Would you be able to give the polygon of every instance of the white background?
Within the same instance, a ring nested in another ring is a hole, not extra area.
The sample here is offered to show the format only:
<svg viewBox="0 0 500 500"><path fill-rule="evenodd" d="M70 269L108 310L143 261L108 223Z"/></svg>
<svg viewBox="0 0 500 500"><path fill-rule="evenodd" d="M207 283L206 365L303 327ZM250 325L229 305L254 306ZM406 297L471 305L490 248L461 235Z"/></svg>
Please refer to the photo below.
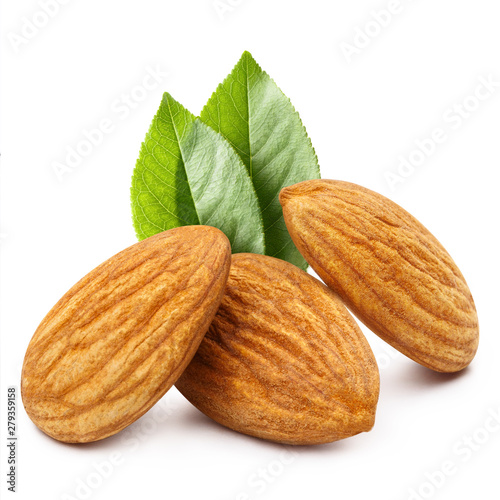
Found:
<svg viewBox="0 0 500 500"><path fill-rule="evenodd" d="M44 23L39 1L2 0L1 288L1 496L10 499L6 481L6 386L19 385L21 364L27 344L41 319L66 290L103 260L135 242L129 207L130 178L141 143L165 90L197 114L220 81L228 74L245 49L250 51L298 109L318 154L323 177L354 181L390 197L420 219L443 243L466 276L476 302L481 326L480 350L469 369L452 376L431 372L397 353L364 328L380 364L381 391L375 428L370 432L326 446L288 448L238 434L209 421L172 389L157 406L123 433L93 445L63 445L43 435L29 419L18 401L18 499L130 499L135 498L228 500L263 499L370 499L378 500L499 498L500 422L495 425L491 415L500 413L499 257L500 77L500 5L497 0L403 0L385 27L369 23L370 39L363 41L360 30L391 2L375 0L221 0L229 8L220 15L211 0L152 0L130 1L67 0L42 28L35 27L21 44L26 19ZM52 169L54 162L64 162L68 147L74 147L105 118L111 121L114 129L60 182ZM430 138L435 128L443 128L447 138L392 191L384 173L397 171L400 155L408 157L416 147L415 141ZM138 90L149 68L166 73L152 90ZM498 83L480 103L473 97L481 78ZM359 45L349 63L341 43ZM467 118L455 118L464 99L469 109ZM123 106L124 95L133 93L140 101ZM444 467L451 474L436 473Z"/></svg>

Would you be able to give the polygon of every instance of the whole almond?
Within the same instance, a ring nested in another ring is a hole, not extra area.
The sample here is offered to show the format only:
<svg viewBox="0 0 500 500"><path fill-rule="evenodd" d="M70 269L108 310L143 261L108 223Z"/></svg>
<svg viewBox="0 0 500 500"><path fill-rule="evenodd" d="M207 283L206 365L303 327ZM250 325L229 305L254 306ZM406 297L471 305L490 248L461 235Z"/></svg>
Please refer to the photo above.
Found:
<svg viewBox="0 0 500 500"><path fill-rule="evenodd" d="M369 430L373 427L379 392L379 374L372 351L354 320L336 295L316 279L291 264L275 258L252 254L233 254L231 269L224 297L218 312L196 355L176 384L181 393L195 406L212 419L239 432L278 442L292 444L313 444L331 442Z"/></svg>
<svg viewBox="0 0 500 500"><path fill-rule="evenodd" d="M113 435L136 420L154 405L176 381L193 356L216 312L223 294L230 265L230 245L225 235L217 229L205 226L188 226L174 229L155 235L124 250L97 267L68 291L46 316L36 331L27 349L22 372L22 399L28 415L41 430L53 438L66 442L90 442Z"/></svg>
<svg viewBox="0 0 500 500"><path fill-rule="evenodd" d="M308 262L328 286L338 293L353 313L380 337L410 358L427 367L440 372L456 372L467 366L475 355L478 345L479 334L477 314L472 296L464 278L454 261L434 236L411 215L392 201L377 193L351 183L328 180L317 180L298 183L281 191L280 198L287 227L296 246Z"/></svg>

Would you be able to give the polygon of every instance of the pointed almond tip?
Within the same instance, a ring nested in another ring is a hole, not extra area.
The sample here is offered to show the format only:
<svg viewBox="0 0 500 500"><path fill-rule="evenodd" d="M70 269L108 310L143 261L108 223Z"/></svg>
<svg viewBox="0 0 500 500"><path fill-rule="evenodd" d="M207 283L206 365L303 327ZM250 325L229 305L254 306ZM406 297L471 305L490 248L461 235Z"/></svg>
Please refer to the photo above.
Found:
<svg viewBox="0 0 500 500"><path fill-rule="evenodd" d="M195 225L191 226L181 226L189 229L195 236L196 234L200 237L207 234L207 237L213 237L214 240L219 242L224 249L230 254L231 252L231 244L229 239L225 233L221 230L215 226L203 225Z"/></svg>
<svg viewBox="0 0 500 500"><path fill-rule="evenodd" d="M289 200L292 195L293 191L293 186L289 186L282 189L279 194L279 201L282 206L283 207L285 203Z"/></svg>
<svg viewBox="0 0 500 500"><path fill-rule="evenodd" d="M376 406L366 417L364 429L363 428L362 432L370 432L373 428L375 424L376 412Z"/></svg>
<svg viewBox="0 0 500 500"><path fill-rule="evenodd" d="M324 189L324 182L320 179L313 179L302 181L297 183L283 188L280 192L279 196L279 200L282 206L293 198L303 195L307 195L312 193L316 191Z"/></svg>

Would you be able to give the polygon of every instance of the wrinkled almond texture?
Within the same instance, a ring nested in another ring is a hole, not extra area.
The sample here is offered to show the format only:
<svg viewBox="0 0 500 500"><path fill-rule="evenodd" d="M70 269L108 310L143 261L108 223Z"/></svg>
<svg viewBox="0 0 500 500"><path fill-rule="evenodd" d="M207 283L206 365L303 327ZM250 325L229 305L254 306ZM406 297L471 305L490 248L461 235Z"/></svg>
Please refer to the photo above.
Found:
<svg viewBox="0 0 500 500"><path fill-rule="evenodd" d="M96 268L70 289L46 316L36 331L27 349L22 372L22 398L28 415L39 428L53 438L67 442L86 442L98 440L114 434L133 422L153 406L175 382L191 359L215 314L223 294L230 265L230 245L225 235L217 229L205 226L187 226L160 233L136 244L119 253Z"/></svg>
<svg viewBox="0 0 500 500"><path fill-rule="evenodd" d="M316 279L289 263L270 257L252 254L233 254L229 279L219 311L193 360L175 385L188 400L209 417L230 428L249 435L288 444L313 444L330 442L370 430L373 426L379 391L379 374L372 351L354 320L336 295Z"/></svg>
<svg viewBox="0 0 500 500"><path fill-rule="evenodd" d="M337 292L355 315L384 340L415 361L436 371L453 372L461 370L471 362L477 350L479 335L477 314L471 293L462 274L450 256L433 235L412 216L392 201L374 192L351 183L327 180L302 182L282 190L280 198L287 227L295 244L305 258L327 285Z"/></svg>

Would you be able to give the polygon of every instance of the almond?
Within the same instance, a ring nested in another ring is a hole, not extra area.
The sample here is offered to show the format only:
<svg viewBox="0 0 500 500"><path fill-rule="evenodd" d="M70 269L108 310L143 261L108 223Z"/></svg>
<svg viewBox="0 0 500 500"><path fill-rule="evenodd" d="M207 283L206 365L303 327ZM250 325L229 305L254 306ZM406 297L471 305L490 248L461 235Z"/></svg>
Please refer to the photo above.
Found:
<svg viewBox="0 0 500 500"><path fill-rule="evenodd" d="M379 374L372 351L354 320L337 296L319 281L291 264L275 258L252 254L233 254L231 269L224 297L218 312L196 355L176 384L181 393L195 406L209 417L227 427L249 435L287 444L313 444L331 442L369 430L373 427L379 391Z"/></svg>
<svg viewBox="0 0 500 500"><path fill-rule="evenodd" d="M190 361L210 324L222 298L230 264L230 245L225 235L217 229L205 226L188 226L174 229L155 235L124 250L97 267L68 291L46 316L36 331L27 349L22 372L22 399L28 415L41 430L53 438L66 442L90 442L113 435L136 420L154 405L174 383Z"/></svg>
<svg viewBox="0 0 500 500"><path fill-rule="evenodd" d="M298 183L281 191L280 198L287 227L295 244L304 257L328 286L337 292L352 312L374 332L405 355L427 367L440 372L456 372L467 366L475 355L478 345L479 334L477 314L471 293L462 274L448 253L433 235L411 215L392 201L377 193L351 183L328 180L315 180Z"/></svg>

